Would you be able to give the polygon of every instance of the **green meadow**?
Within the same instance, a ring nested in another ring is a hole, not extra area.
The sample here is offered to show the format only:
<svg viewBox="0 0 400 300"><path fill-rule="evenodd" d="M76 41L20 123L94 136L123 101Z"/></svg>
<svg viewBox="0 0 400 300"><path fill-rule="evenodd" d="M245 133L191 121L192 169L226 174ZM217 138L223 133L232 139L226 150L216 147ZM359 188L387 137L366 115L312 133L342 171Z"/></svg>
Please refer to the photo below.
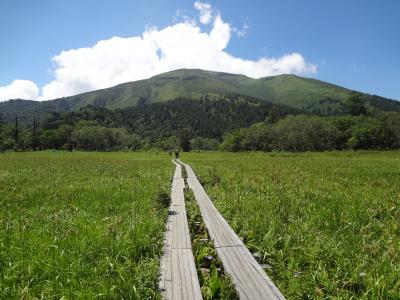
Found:
<svg viewBox="0 0 400 300"><path fill-rule="evenodd" d="M257 252L265 271L288 299L400 299L400 152L366 152L288 153L182 153L182 161L190 163L216 206L253 253ZM167 209L161 203L169 192L174 167L167 154L133 153L39 152L16 153L0 153L0 299L50 299L159 299L161 295L158 289L159 267Z"/></svg>
<svg viewBox="0 0 400 300"><path fill-rule="evenodd" d="M182 160L191 164L218 209L253 252L258 252L267 273L288 299L400 299L400 152L329 152L296 154L280 153L191 153L182 155Z"/></svg>
<svg viewBox="0 0 400 300"><path fill-rule="evenodd" d="M162 250L163 233L167 210L159 204L157 195L169 190L173 167L166 155L127 153L86 153L43 152L39 153L0 153L0 299L94 299L158 299L159 256Z"/></svg>

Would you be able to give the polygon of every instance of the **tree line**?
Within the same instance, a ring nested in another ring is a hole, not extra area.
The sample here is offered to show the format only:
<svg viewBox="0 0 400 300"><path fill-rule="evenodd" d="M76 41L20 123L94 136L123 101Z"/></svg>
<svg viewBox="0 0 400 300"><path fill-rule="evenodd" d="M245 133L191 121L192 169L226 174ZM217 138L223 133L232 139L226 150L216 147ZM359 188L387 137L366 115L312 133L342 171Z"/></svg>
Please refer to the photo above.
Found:
<svg viewBox="0 0 400 300"><path fill-rule="evenodd" d="M349 149L400 149L400 112L372 112L368 110L362 98L355 94L346 101L346 115L338 116L322 116L306 114L301 110L237 95L217 96L204 96L199 100L185 99L181 98L163 103L145 104L123 109L111 110L100 107L88 106L76 111L62 113L51 112L42 120L38 120L34 113L31 124L22 124L16 115L14 122L3 122L0 116L0 150L43 150L47 149L68 150L102 151L158 149L162 150L181 149L185 151L198 150L251 151L319 151Z"/></svg>
<svg viewBox="0 0 400 300"><path fill-rule="evenodd" d="M224 134L238 128L249 126L256 122L261 122L268 118L279 119L289 114L296 114L302 111L281 105L274 105L270 103L237 95L215 96L205 96L198 100L186 99L181 98L163 103L143 104L130 108L111 110L101 107L90 106L84 107L77 111L63 112L49 112L43 120L37 120L34 113L31 124L19 122L17 115L15 122L11 123L0 122L0 150L43 150L47 149L99 151L126 150L134 150L155 148L163 150L178 149L191 150L189 149L216 150Z"/></svg>
<svg viewBox="0 0 400 300"><path fill-rule="evenodd" d="M293 152L337 150L350 149L356 150L361 149L391 150L400 148L400 113L396 112L386 112L373 116L350 116L326 117L299 115L295 116L291 115L275 123L270 124L266 123L258 123L246 128L236 130L226 135L220 145L220 149L224 151L289 151Z"/></svg>

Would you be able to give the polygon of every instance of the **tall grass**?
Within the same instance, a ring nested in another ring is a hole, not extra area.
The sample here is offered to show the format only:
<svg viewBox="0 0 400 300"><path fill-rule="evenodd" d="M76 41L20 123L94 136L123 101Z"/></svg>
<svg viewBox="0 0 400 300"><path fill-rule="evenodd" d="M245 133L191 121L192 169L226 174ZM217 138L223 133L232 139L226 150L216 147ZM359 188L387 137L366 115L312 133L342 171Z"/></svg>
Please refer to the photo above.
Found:
<svg viewBox="0 0 400 300"><path fill-rule="evenodd" d="M158 262L162 246L164 223L167 212L156 200L156 194L170 188L170 179L173 169L167 157L147 154L119 153L78 153L45 152L41 153L12 153L0 154L0 299L21 298L54 298L75 299L80 298L131 299L156 299L160 297L157 286L159 273Z"/></svg>
<svg viewBox="0 0 400 300"><path fill-rule="evenodd" d="M238 154L216 153L184 154L181 160L191 163L217 207L250 249L261 254L266 271L288 299L326 299L330 298L349 299L400 299L400 152L333 152L329 153L310 153L298 154L276 153L267 154L257 153Z"/></svg>

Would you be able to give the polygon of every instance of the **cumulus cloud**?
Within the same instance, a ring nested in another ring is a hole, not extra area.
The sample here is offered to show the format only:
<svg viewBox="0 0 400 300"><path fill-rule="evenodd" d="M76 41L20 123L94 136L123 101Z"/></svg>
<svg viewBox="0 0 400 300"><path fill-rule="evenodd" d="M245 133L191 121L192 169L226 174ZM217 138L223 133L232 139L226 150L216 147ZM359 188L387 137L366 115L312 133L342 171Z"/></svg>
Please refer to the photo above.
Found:
<svg viewBox="0 0 400 300"><path fill-rule="evenodd" d="M11 99L23 99L36 100L39 95L39 89L37 85L33 82L29 80L14 80L11 84L4 86L0 86L0 102Z"/></svg>
<svg viewBox="0 0 400 300"><path fill-rule="evenodd" d="M200 13L200 22L203 24L209 24L212 18L212 8L210 4L208 3L203 2L199 1L196 1L194 4L195 9L197 9Z"/></svg>
<svg viewBox="0 0 400 300"><path fill-rule="evenodd" d="M181 68L195 68L241 74L256 78L287 73L304 75L316 73L316 66L307 62L300 53L290 53L277 57L262 57L256 60L244 59L228 53L226 49L231 39L231 33L235 31L234 27L222 19L220 14L212 14L212 8L208 3L196 2L195 6L200 12L200 23L210 23L210 29L206 30L191 20L185 20L170 26L160 29L153 27L146 28L142 35L127 38L115 37L100 41L91 47L75 49L64 51L52 58L55 66L53 70L54 80L43 87L39 100L47 100L113 86L125 82L148 78L157 74ZM18 97L33 99L38 93L37 87L30 81L30 89L25 81L25 89L19 88L18 90L30 91L30 94L18 94ZM16 94L11 92L4 97L16 98Z"/></svg>

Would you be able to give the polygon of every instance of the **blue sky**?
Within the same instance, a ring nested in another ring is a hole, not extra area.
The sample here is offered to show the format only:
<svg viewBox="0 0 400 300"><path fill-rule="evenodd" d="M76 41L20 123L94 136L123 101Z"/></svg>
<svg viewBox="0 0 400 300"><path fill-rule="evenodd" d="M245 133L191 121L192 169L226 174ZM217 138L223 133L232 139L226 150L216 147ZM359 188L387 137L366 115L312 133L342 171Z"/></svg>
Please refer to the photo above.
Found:
<svg viewBox="0 0 400 300"><path fill-rule="evenodd" d="M0 34L1 38L0 73L0 101L8 97L19 97L23 96L40 99L47 99L64 96L151 76L158 72L181 67L199 67L245 74L254 77L284 73L294 73L327 81L353 89L400 100L400 1L393 0L379 1L344 0L326 1L288 1L206 1L196 8L193 1L73 0L40 0L36 1L2 0L0 4ZM200 19L207 11L211 14L209 19ZM150 33L145 43L144 32ZM144 39L139 42L132 37ZM118 41L111 37L122 37ZM193 54L182 53L182 49ZM189 37L193 32L193 41ZM205 52L197 51L201 47ZM100 41L107 41L95 46ZM66 50L67 54L59 55Z"/></svg>

